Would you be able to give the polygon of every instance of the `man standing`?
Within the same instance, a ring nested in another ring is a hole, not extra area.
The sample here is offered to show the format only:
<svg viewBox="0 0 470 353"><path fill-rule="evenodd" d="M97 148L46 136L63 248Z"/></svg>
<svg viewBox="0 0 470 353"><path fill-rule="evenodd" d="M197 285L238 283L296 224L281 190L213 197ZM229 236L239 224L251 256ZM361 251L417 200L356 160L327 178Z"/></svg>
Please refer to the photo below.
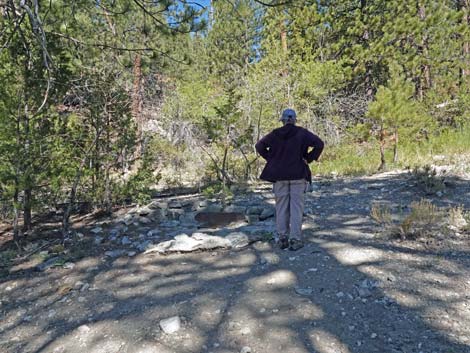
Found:
<svg viewBox="0 0 470 353"><path fill-rule="evenodd" d="M276 203L276 214L277 242L281 249L297 250L303 247L303 243L301 231L304 206L304 194L311 180L311 173L308 163L318 160L324 147L323 141L317 136L306 129L296 126L296 112L291 109L284 110L280 119L283 125L262 138L255 146L257 151L267 162L265 167L260 176L262 180L274 183L273 189Z"/></svg>

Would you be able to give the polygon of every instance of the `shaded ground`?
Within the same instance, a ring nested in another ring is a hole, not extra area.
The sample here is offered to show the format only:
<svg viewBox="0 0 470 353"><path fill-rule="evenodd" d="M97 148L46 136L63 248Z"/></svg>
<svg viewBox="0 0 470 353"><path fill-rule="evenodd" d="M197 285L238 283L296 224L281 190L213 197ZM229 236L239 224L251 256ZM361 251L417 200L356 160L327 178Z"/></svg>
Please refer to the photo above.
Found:
<svg viewBox="0 0 470 353"><path fill-rule="evenodd" d="M261 241L241 250L222 250L164 256L140 253L113 257L103 255L117 246L110 243L93 244L88 250L92 254L75 262L73 268L54 267L42 272L34 272L26 265L10 269L10 274L0 280L0 352L20 352L180 353L193 352L254 352L323 353L416 352L431 353L470 352L470 242L468 236L430 241L392 240L380 236L379 229L369 216L371 204L380 201L401 209L412 201L428 197L441 206L460 205L470 208L470 186L468 180L460 178L451 179L442 197L426 196L407 174L389 173L371 177L318 181L318 190L308 195L305 222L306 247L296 252L280 251L270 241ZM182 321L181 330L168 336L159 329L159 320L178 315ZM268 187L243 196L244 200L256 200L253 204L269 207L273 200ZM169 223L167 228L152 223L144 229L156 228L159 242L169 238L184 225ZM274 220L268 219L257 226L272 229ZM139 226L131 226L126 233L140 233ZM95 237L88 229L84 230L85 238Z"/></svg>

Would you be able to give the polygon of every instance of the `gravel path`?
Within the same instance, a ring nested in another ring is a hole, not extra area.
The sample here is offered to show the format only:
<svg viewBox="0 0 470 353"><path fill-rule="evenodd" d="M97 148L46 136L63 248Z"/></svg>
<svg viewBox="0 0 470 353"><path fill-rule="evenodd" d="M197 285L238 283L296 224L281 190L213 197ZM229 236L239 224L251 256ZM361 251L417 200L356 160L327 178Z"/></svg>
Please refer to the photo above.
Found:
<svg viewBox="0 0 470 353"><path fill-rule="evenodd" d="M39 273L25 269L0 279L0 352L132 353L226 353L230 352L277 353L369 353L373 352L392 353L470 353L470 242L468 236L447 242L399 241L380 237L380 229L369 216L373 202L386 203L397 209L426 196L405 173L388 173L371 177L319 181L317 190L308 196L305 223L306 247L296 252L278 250L271 242L262 241L240 250L223 250L167 255L138 253L134 256L104 256L105 249L97 245L92 255L75 262L73 268L55 267ZM434 202L440 206L461 205L470 208L470 186L468 180L455 178L441 197L435 197ZM263 206L273 201L270 190L266 187L247 196ZM174 333L163 333L160 321L175 316L179 318ZM268 219L263 225L272 227L273 219Z"/></svg>

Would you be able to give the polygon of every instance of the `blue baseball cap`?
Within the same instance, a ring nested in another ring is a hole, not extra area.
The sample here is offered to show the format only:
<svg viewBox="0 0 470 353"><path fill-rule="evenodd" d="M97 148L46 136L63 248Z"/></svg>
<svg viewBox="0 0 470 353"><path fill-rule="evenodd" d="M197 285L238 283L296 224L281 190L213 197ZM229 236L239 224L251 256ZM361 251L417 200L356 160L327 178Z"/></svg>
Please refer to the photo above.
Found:
<svg viewBox="0 0 470 353"><path fill-rule="evenodd" d="M280 121L286 121L290 120L295 121L297 116L295 111L292 109L285 109L282 114Z"/></svg>

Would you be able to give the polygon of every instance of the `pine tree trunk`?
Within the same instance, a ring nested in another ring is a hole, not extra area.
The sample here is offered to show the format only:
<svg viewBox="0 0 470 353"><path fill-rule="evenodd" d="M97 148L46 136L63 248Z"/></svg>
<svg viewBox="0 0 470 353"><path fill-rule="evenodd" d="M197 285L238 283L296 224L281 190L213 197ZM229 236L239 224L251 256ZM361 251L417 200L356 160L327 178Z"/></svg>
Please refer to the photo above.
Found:
<svg viewBox="0 0 470 353"><path fill-rule="evenodd" d="M24 109L23 125L24 143L24 156L25 160L22 166L21 170L23 174L24 186L23 191L24 195L23 202L23 231L27 234L32 228L32 212L31 208L32 198L31 179L30 174L31 172L27 170L31 167L27 164L29 164L31 160L31 151L30 147L31 145L29 109L28 104L25 104ZM26 102L26 96L25 99Z"/></svg>
<svg viewBox="0 0 470 353"><path fill-rule="evenodd" d="M14 217L13 224L13 238L16 245L19 246L20 241L19 230L18 223L19 225L19 217L20 211L18 207L18 198L19 194L18 181L15 177L15 190L13 198Z"/></svg>
<svg viewBox="0 0 470 353"><path fill-rule="evenodd" d="M142 130L143 126L142 109L143 104L142 99L141 85L142 77L142 68L141 55L136 53L134 60L134 65L133 74L134 78L133 85L132 110L132 115L137 126L137 139L139 144L139 148L137 150L137 155L140 157L143 145L142 140Z"/></svg>
<svg viewBox="0 0 470 353"><path fill-rule="evenodd" d="M385 150L385 131L382 126L380 132L380 153L381 163L378 169L380 171L382 171L386 169Z"/></svg>
<svg viewBox="0 0 470 353"><path fill-rule="evenodd" d="M32 228L32 209L31 205L32 201L32 191L30 187L24 189L24 193L23 212L23 231L26 233L30 232Z"/></svg>
<svg viewBox="0 0 470 353"><path fill-rule="evenodd" d="M460 71L460 85L466 85L467 88L470 84L470 43L466 37L462 43L463 65ZM460 9L463 13L462 20L462 24L467 27L470 27L470 0L460 0Z"/></svg>
<svg viewBox="0 0 470 353"><path fill-rule="evenodd" d="M398 162L398 130L399 129L395 128L394 135L394 157L393 162L396 163Z"/></svg>
<svg viewBox="0 0 470 353"><path fill-rule="evenodd" d="M429 63L423 63L421 66L421 74L419 78L419 84L418 97L421 101L424 97L425 91L432 87L431 74L431 69ZM426 60L429 56L429 40L428 36L424 33L421 45L421 56ZM421 21L425 21L426 17L426 11L424 3L418 3L418 16Z"/></svg>
<svg viewBox="0 0 470 353"><path fill-rule="evenodd" d="M282 53L282 57L284 61L284 66L282 70L282 75L286 80L286 87L287 103L290 107L292 105L291 100L291 92L290 94L291 89L290 85L287 79L289 75L288 60L288 56L287 33L286 25L285 21L284 16L281 16L280 25L280 36Z"/></svg>
<svg viewBox="0 0 470 353"><path fill-rule="evenodd" d="M366 95L368 99L372 99L374 91L373 88L373 81L372 64L369 60L365 64L365 87ZM370 32L368 28L365 28L362 37L363 46L366 47L368 46L368 42L370 38ZM361 12L361 19L365 24L366 22L364 17L366 9L367 4L367 0L361 0L361 6L360 4Z"/></svg>

